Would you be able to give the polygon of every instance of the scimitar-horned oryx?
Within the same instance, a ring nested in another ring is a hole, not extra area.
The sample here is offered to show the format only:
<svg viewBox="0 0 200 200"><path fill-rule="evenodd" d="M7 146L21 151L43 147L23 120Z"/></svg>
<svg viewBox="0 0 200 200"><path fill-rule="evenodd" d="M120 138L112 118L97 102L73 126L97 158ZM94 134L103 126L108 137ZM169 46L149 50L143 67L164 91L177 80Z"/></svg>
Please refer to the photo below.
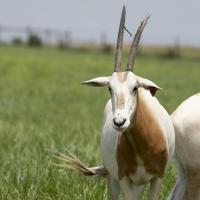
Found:
<svg viewBox="0 0 200 200"><path fill-rule="evenodd" d="M149 17L146 17L141 23L134 37L130 50L127 67L125 71L121 71L121 59L125 21L125 7L123 7L119 29L116 51L115 64L114 71L111 76L94 78L94 79L82 82L86 85L98 87L107 87L112 98L106 104L105 109L104 122L101 139L101 149L104 167L87 168L76 158L64 157L70 167L75 168L87 175L100 175L105 174L107 179L107 184L110 197L111 200L118 200L120 191L123 193L125 200L132 200L138 199L144 188L145 184L150 182L150 186L149 199L154 200L158 199L165 170L173 156L175 143L174 129L170 117L166 111L154 96L156 91L160 89L156 84L133 73L133 69L136 53L141 35Z"/></svg>
<svg viewBox="0 0 200 200"><path fill-rule="evenodd" d="M175 186L170 195L169 200L200 200L200 93L198 94L194 95L189 98L182 103L175 111L171 116L174 125L176 140L176 144L175 146L179 169L178 167L178 178Z"/></svg>

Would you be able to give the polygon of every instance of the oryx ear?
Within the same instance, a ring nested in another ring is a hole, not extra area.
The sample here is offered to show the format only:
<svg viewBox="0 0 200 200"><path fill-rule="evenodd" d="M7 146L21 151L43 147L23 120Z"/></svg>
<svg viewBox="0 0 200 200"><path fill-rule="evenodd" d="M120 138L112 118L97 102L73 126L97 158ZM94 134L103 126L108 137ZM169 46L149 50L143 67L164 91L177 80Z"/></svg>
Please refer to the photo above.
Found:
<svg viewBox="0 0 200 200"><path fill-rule="evenodd" d="M154 96L155 96L157 90L158 90L162 89L153 82L147 79L141 78L143 77L136 76L136 78L138 82L138 86L141 87L142 87L149 90L153 97Z"/></svg>
<svg viewBox="0 0 200 200"><path fill-rule="evenodd" d="M108 83L110 79L110 77L99 77L97 78L96 78L82 82L81 84L87 85L95 87L100 87L107 86Z"/></svg>

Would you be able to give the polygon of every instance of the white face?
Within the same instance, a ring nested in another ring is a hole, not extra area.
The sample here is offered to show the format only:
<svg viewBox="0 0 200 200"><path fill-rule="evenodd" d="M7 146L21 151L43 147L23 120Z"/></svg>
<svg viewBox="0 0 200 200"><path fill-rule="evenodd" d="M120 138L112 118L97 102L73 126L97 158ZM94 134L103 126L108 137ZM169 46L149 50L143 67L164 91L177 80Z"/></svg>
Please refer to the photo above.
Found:
<svg viewBox="0 0 200 200"><path fill-rule="evenodd" d="M126 72L114 72L112 75L108 84L108 87L111 94L112 105L113 115L113 127L118 130L125 130L129 127L131 119L132 119L136 106L137 94L138 82L135 77L135 76L132 72L128 71Z"/></svg>
<svg viewBox="0 0 200 200"><path fill-rule="evenodd" d="M91 86L98 87L106 86L109 88L111 95L112 105L113 115L113 119L112 123L114 128L118 130L125 130L129 127L135 111L136 110L137 102L137 88L142 87L150 91L153 97L155 94L156 90L161 89L156 84L151 81L138 76L134 74L130 71L126 71L124 72L115 72L109 77L100 77L96 78L86 81L82 82L83 84Z"/></svg>

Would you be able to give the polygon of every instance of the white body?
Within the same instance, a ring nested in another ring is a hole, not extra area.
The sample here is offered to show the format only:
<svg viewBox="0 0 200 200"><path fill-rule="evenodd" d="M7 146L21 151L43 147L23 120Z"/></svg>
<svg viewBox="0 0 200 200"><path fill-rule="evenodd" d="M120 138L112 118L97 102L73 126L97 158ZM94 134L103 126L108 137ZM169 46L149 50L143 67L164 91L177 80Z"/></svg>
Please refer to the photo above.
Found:
<svg viewBox="0 0 200 200"><path fill-rule="evenodd" d="M111 179L116 182L115 185L119 184L122 190L124 187L127 193L131 193L126 195L126 199L138 199L143 187L140 183L141 182L149 183L147 182L152 181L158 184L152 186L150 190L152 190L152 194L150 194L150 199L154 200L158 198L158 195L154 193L156 193L156 188L160 189L160 185L161 180L157 179L156 182L154 178L158 178L154 174L150 174L146 172L142 162L139 157L138 160L140 164L138 168L136 173L131 177L130 177L135 187L131 187L132 191L128 191L126 185L126 181L122 179L119 183L118 172L118 168L116 158L116 149L117 139L120 133L118 130L114 129L112 124L113 114L112 109L111 100L109 100L105 108L104 124L102 132L101 143L101 148L103 160L105 166L111 176ZM140 91L154 114L162 128L168 149L168 165L172 157L174 152L175 140L174 129L170 117L164 108L160 104L156 98L152 96L149 90L144 89L140 87ZM115 186L116 190L120 189ZM156 195L154 198L154 194ZM118 195L113 195L116 196Z"/></svg>
<svg viewBox="0 0 200 200"><path fill-rule="evenodd" d="M174 126L176 138L176 152L178 160L179 166L179 173L177 182L169 198L169 199L174 200L200 200L200 172L199 174L200 167L200 94L196 94L185 101L180 105L172 115L172 119Z"/></svg>
<svg viewBox="0 0 200 200"><path fill-rule="evenodd" d="M162 89L151 81L138 76L133 73L133 69L137 50L140 39L145 26L150 16L148 16L140 23L133 40L129 54L127 67L125 71L121 71L121 61L126 12L124 5L122 12L120 23L116 48L115 63L114 71L111 76L99 77L82 82L85 85L96 87L107 87L111 95L111 99L107 104L105 110L105 116L102 136L101 141L101 147L104 164L108 172L107 178L108 188L111 200L118 200L120 188L122 190L125 200L134 200L138 199L143 189L143 185L150 181L150 190L149 199L154 200L158 200L160 191L162 178L166 167L171 159L174 151L174 131L170 117L154 96L157 90Z"/></svg>

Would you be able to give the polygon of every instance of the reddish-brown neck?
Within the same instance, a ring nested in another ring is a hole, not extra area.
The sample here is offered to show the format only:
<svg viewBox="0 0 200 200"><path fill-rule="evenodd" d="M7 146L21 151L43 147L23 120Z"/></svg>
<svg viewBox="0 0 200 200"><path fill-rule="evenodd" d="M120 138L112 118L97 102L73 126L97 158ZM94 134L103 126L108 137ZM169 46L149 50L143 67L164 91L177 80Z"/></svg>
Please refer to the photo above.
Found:
<svg viewBox="0 0 200 200"><path fill-rule="evenodd" d="M164 175L164 171L167 161L168 157L166 141L159 123L151 109L147 103L145 98L142 93L138 90L137 99L137 106L130 128L119 136L118 140L117 149L117 160L119 171L119 177L127 176L130 174L134 174L137 168L137 161L138 156L142 161L146 171L152 174L156 174L161 177Z"/></svg>

